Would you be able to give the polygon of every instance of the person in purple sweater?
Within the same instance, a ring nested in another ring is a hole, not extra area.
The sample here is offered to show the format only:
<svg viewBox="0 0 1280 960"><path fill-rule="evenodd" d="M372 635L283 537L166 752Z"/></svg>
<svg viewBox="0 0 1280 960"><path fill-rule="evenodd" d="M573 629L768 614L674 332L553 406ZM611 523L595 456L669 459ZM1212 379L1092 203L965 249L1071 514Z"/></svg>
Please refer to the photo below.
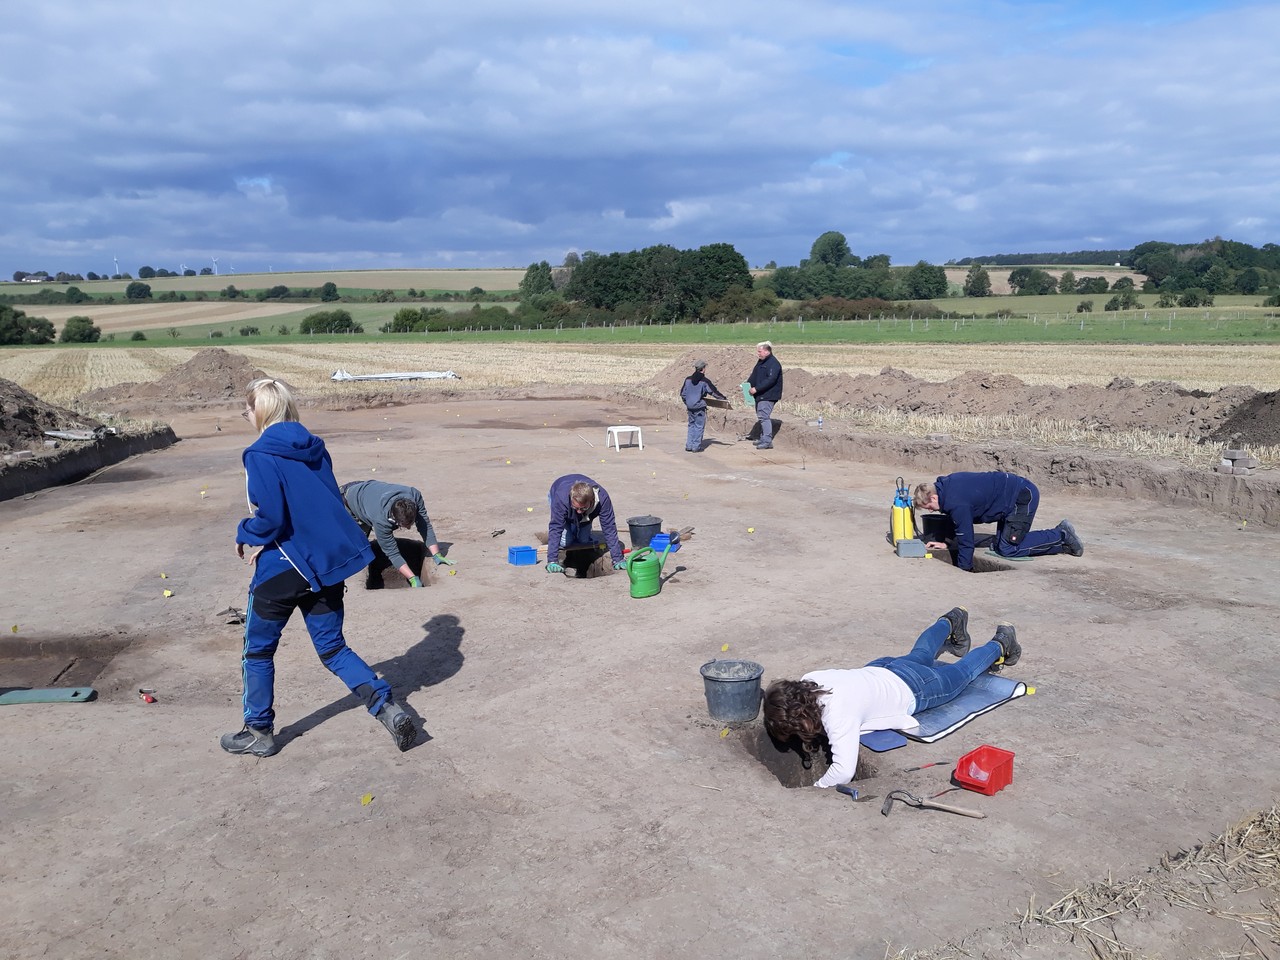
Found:
<svg viewBox="0 0 1280 960"><path fill-rule="evenodd" d="M616 521L612 503L606 489L583 474L569 474L555 480L548 495L550 514L548 530L548 550L546 570L553 573L564 573L564 566L559 561L560 550L568 545L592 543L591 529L593 520L598 517L610 554L614 569L623 569L625 565L622 548L617 536Z"/></svg>

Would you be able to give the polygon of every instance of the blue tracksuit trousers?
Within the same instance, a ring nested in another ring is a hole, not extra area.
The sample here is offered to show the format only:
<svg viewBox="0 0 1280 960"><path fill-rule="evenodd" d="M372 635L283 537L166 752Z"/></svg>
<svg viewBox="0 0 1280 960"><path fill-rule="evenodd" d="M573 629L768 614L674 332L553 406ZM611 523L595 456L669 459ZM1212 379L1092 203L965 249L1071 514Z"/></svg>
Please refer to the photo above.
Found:
<svg viewBox="0 0 1280 960"><path fill-rule="evenodd" d="M371 714L376 715L391 695L391 688L346 643L343 632L344 611L343 598L345 587L342 581L315 593L278 549L267 548L259 555L249 597L242 664L244 687L243 703L245 725L257 729L274 729L274 657L283 631L294 609L300 609L317 654L324 665L365 702Z"/></svg>

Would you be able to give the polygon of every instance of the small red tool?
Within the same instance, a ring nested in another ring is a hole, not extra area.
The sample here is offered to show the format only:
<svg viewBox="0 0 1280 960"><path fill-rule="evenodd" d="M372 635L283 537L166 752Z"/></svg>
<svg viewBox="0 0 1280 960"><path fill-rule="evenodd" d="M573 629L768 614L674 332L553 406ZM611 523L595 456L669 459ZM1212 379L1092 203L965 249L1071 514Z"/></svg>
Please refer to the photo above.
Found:
<svg viewBox="0 0 1280 960"><path fill-rule="evenodd" d="M933 762L905 769L903 772L913 772L940 765L951 765L952 761L936 761Z"/></svg>
<svg viewBox="0 0 1280 960"><path fill-rule="evenodd" d="M149 704L157 702L155 695L154 697L155 690L151 688L139 688L139 696L142 701Z"/></svg>

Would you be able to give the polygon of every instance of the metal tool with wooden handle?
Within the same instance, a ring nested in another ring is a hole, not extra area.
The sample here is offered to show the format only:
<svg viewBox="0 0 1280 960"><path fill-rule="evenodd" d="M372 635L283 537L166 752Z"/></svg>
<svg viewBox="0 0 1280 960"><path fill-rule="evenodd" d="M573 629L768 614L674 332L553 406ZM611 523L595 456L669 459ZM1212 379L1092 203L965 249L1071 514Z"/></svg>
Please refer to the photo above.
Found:
<svg viewBox="0 0 1280 960"><path fill-rule="evenodd" d="M920 798L904 790L893 790L887 795L881 810L882 815L888 816L892 808L892 804L895 799L901 800L911 806L919 808L939 810L973 818L986 818L986 813L954 806Z"/></svg>

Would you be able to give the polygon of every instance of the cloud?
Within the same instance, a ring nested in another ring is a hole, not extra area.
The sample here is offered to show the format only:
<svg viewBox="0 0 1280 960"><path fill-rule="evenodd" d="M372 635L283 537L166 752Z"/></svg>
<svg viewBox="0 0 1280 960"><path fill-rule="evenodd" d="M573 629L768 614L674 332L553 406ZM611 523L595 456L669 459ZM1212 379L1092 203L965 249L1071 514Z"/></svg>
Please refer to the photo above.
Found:
<svg viewBox="0 0 1280 960"><path fill-rule="evenodd" d="M0 239L1 269L89 270L107 252L131 266L230 257L241 272L265 266L422 265L520 266L570 250L629 250L660 242L685 247L731 242L752 262L796 263L826 229L842 230L858 254L888 252L897 264L1010 251L1126 246L1153 239L1188 242L1219 234L1259 245L1278 240L1280 209L1273 173L1280 138L1266 118L1280 96L1275 5L1196 2L1072 3L815 2L784 8L758 1L606 7L578 2L533 5L494 0L447 6L372 0L358 8L329 1L156 6L128 0L108 6L49 0L14 20L0 41L0 136L7 145L0 183L7 221Z"/></svg>

